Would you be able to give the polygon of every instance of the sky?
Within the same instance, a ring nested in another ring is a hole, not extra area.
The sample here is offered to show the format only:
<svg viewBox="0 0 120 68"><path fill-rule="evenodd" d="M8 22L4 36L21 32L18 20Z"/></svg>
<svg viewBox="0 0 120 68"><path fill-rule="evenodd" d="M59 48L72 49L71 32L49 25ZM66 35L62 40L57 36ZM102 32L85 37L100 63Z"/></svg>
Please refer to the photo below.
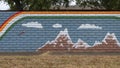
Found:
<svg viewBox="0 0 120 68"><path fill-rule="evenodd" d="M3 1L0 1L0 10L9 10L10 8L8 4ZM71 6L75 5L76 1L75 3L75 0L72 0L74 1L70 3Z"/></svg>
<svg viewBox="0 0 120 68"><path fill-rule="evenodd" d="M3 1L0 1L0 10L8 10L9 8L9 6L7 5L8 4Z"/></svg>

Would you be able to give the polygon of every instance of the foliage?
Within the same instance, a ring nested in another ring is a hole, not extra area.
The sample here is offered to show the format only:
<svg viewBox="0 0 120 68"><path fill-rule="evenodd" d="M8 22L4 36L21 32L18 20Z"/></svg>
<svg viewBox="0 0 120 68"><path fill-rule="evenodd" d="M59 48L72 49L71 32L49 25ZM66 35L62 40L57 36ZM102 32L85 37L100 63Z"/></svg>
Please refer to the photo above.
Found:
<svg viewBox="0 0 120 68"><path fill-rule="evenodd" d="M78 6L83 7L83 10L86 6L87 8L90 7L92 9L96 9L94 10L99 9L112 10L119 10L120 8L120 0L75 0L77 1L77 5L80 5Z"/></svg>
<svg viewBox="0 0 120 68"><path fill-rule="evenodd" d="M105 7L105 9L110 10L119 10L120 8L120 0L100 0L101 4L101 5Z"/></svg>
<svg viewBox="0 0 120 68"><path fill-rule="evenodd" d="M60 9L60 6L68 7L70 2L73 0L6 0L4 1L8 2L9 6L10 6L11 10L43 10L56 9Z"/></svg>
<svg viewBox="0 0 120 68"><path fill-rule="evenodd" d="M80 7L82 7L82 9L88 8L95 9L101 9L103 7L99 4L101 3L97 0L75 0L78 2L76 4Z"/></svg>
<svg viewBox="0 0 120 68"><path fill-rule="evenodd" d="M69 3L72 1L75 1L73 0L6 0L4 1L8 2L9 6L10 6L11 10L51 10L49 9L55 10L59 10L61 6L62 7L69 7ZM77 5L83 9L83 10L87 8L88 8L95 10L99 10L97 9L102 10L100 9L109 10L119 10L120 8L120 0L76 0L76 5Z"/></svg>

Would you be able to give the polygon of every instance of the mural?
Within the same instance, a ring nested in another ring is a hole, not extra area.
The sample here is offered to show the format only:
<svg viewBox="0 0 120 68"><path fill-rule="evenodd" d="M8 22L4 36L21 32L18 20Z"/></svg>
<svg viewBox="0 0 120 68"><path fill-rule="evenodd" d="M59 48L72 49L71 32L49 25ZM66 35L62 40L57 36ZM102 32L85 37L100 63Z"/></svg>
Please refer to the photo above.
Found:
<svg viewBox="0 0 120 68"><path fill-rule="evenodd" d="M28 12L22 11L24 12L0 12L0 20L1 18L0 25L0 52L39 52L54 51L81 52L120 52L120 42L119 44L120 38L120 12L78 12L72 11L74 12L67 12L63 11L59 12Z"/></svg>

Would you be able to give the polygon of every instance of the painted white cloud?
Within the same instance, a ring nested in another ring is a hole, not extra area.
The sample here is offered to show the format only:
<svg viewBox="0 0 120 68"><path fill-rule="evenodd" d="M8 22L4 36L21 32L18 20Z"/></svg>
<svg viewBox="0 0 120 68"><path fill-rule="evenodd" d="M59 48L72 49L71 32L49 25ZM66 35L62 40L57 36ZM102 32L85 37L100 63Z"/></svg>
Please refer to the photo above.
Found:
<svg viewBox="0 0 120 68"><path fill-rule="evenodd" d="M39 28L43 28L42 24L41 24L37 22L29 22L25 24L22 24L22 26L26 27Z"/></svg>
<svg viewBox="0 0 120 68"><path fill-rule="evenodd" d="M51 27L56 28L62 28L62 25L57 23L58 24L53 24L53 26Z"/></svg>
<svg viewBox="0 0 120 68"><path fill-rule="evenodd" d="M77 28L80 29L102 29L102 27L98 26L97 26L94 24L82 24Z"/></svg>

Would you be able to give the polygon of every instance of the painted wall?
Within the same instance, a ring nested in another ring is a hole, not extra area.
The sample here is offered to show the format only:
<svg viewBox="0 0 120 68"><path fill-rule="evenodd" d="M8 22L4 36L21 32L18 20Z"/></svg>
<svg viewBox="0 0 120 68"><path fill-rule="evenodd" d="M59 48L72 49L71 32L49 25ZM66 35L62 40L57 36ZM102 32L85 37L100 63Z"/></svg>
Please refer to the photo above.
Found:
<svg viewBox="0 0 120 68"><path fill-rule="evenodd" d="M61 30L62 31L64 32L65 28L66 29L71 39L72 43L75 43L79 40L77 39L81 39L90 46L93 46L95 42L95 41L100 42L104 39L107 33L114 33L117 39L117 40L119 44L120 38L120 12L81 12L76 11L72 12L68 12L62 11L60 12L0 12L0 48L0 52L32 52L41 47L48 41L52 41L53 40L57 37Z"/></svg>

